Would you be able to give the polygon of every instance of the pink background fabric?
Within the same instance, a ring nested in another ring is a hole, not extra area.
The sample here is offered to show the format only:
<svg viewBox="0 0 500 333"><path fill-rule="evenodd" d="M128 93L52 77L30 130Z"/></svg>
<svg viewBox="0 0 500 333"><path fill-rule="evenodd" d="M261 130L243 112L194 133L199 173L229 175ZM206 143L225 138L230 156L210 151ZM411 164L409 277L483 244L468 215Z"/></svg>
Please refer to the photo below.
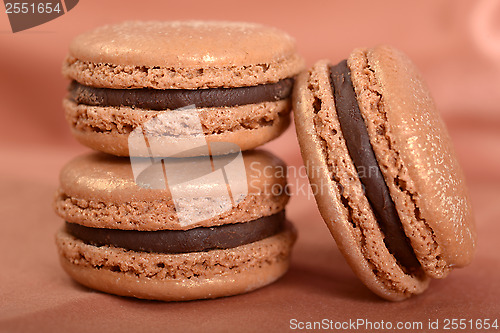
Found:
<svg viewBox="0 0 500 333"><path fill-rule="evenodd" d="M286 331L290 329L290 320L307 321L364 319L372 321L421 321L425 328L429 321L439 319L441 329L445 318L484 319L500 319L500 267L499 263L500 205L500 4L497 0L459 1L451 0L427 1L255 1L243 3L232 1L153 1L127 2L115 0L99 1L81 1L73 10L51 22L24 32L12 34L5 12L0 13L0 276L0 332L105 331ZM60 105L68 83L59 73L70 40L79 33L101 25L138 19L143 20L175 20L194 19L248 21L279 27L296 38L298 49L309 66L323 57L335 62L346 57L353 48L384 43L394 45L408 54L422 71L449 130L468 181L479 235L476 258L469 267L452 272L447 279L432 282L426 293L404 302L390 303L373 296L355 277L340 254L320 217L303 171L301 158L293 126L281 137L265 147L287 162L298 175L289 179L294 195L287 209L287 216L298 227L299 235L289 273L275 284L250 294L214 300L179 303L165 303L122 298L91 291L73 282L59 267L53 235L63 222L52 211L51 202L58 183L58 171L70 158L89 150L72 139Z"/></svg>

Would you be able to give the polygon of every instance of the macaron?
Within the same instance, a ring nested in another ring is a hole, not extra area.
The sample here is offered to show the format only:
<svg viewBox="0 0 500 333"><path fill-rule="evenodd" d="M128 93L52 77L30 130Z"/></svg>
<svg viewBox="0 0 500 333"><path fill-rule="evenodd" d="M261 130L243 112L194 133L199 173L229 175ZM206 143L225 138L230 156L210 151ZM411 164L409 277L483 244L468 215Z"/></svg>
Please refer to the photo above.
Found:
<svg viewBox="0 0 500 333"><path fill-rule="evenodd" d="M447 131L420 73L406 55L393 47L378 46L373 48L362 48L354 50L347 59L337 64L326 60L319 61L297 79L294 94L294 117L302 155L319 210L340 250L355 273L368 288L387 300L402 300L425 291L431 278L445 278L453 268L466 266L473 258L476 236L475 225L463 173L458 162Z"/></svg>
<svg viewBox="0 0 500 333"><path fill-rule="evenodd" d="M292 90L295 76L303 69L303 60L296 52L294 40L287 34L274 28L249 23L188 21L182 22L132 22L104 26L77 36L70 44L69 53L64 62L62 72L71 81L68 94L63 103L66 118L76 139L83 144L96 150L120 156L129 156L128 139L130 132L163 113L186 107L196 108L204 137L209 142L230 142L239 146L241 150L252 149L277 137L289 126ZM175 140L175 132L161 144L167 148L170 140ZM182 129L182 119L178 119L177 126ZM163 155L168 156L168 150Z"/></svg>
<svg viewBox="0 0 500 333"><path fill-rule="evenodd" d="M66 222L56 235L56 243L62 267L74 280L87 287L112 294L153 300L174 301L213 298L245 293L270 284L282 276L288 269L291 250L296 238L295 228L285 218L285 207L289 198L286 186L286 167L281 160L264 151L250 151L243 154L231 154L213 158L215 171L202 175L195 173L204 162L198 157L158 161L144 169L137 176L129 159L100 153L87 154L76 158L63 167L60 174L60 187L55 196L54 210ZM167 163L173 163L171 170L185 170L184 177L192 178L176 185ZM217 181L217 171L223 172L222 182Z"/></svg>

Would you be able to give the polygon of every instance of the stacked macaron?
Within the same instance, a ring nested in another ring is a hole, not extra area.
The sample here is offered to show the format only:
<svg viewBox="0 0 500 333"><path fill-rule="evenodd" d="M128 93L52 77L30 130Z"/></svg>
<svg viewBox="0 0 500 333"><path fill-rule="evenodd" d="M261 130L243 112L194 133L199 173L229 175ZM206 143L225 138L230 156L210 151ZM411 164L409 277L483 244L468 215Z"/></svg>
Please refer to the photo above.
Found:
<svg viewBox="0 0 500 333"><path fill-rule="evenodd" d="M198 109L204 136L208 142L233 142L243 150L254 148L279 136L289 126L293 77L299 73L303 66L303 61L296 53L293 39L284 33L275 29L254 24L209 22L127 22L122 24L102 27L76 37L70 45L69 54L63 65L63 74L72 81L69 95L64 101L66 116L74 135L82 144L104 152L120 156L129 156L128 133L162 113L193 105Z"/></svg>
<svg viewBox="0 0 500 333"><path fill-rule="evenodd" d="M63 103L67 120L76 139L85 145L101 152L78 157L64 167L60 175L60 185L54 204L56 212L67 222L55 237L62 266L71 277L86 286L113 294L160 300L185 300L220 297L251 291L275 281L287 271L290 253L297 235L283 213L289 197L286 190L286 165L268 152L250 150L279 136L289 125L293 82L303 65L291 37L278 30L253 24L218 22L127 22L94 30L75 37L63 66L63 74L71 80L68 94Z"/></svg>

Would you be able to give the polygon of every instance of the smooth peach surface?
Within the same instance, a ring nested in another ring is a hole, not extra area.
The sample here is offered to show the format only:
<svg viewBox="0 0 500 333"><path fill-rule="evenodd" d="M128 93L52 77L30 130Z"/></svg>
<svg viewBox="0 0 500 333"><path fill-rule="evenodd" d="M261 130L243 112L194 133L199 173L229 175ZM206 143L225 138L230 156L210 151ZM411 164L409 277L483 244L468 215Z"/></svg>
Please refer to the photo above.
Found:
<svg viewBox="0 0 500 333"><path fill-rule="evenodd" d="M2 229L0 236L0 332L102 331L289 331L291 318L300 321L320 321L325 318L340 322L353 320L422 322L425 330L429 321L439 319L442 330L445 318L484 319L500 319L499 221L500 217L500 111L500 3L495 0L461 1L281 1L256 1L244 3L233 1L147 1L135 2L82 0L73 10L55 20L29 30L13 34L3 9L0 16L0 218ZM475 258L470 266L453 271L447 279L433 281L426 292L405 302L389 303L374 295L357 280L341 255L320 216L308 185L293 127L266 147L289 164L289 180L293 196L287 210L287 217L297 226L299 237L294 250L289 273L272 285L249 294L216 300L181 303L146 302L94 292L75 283L64 273L58 262L54 235L63 222L53 212L51 206L60 168L75 155L88 151L72 138L61 106L68 82L60 73L71 39L78 34L101 25L134 19L169 20L198 19L250 21L277 27L295 37L299 51L310 65L323 57L335 62L342 60L356 47L389 44L401 49L413 60L424 76L447 126L467 179L477 226L478 244ZM481 331L475 328L464 331Z"/></svg>

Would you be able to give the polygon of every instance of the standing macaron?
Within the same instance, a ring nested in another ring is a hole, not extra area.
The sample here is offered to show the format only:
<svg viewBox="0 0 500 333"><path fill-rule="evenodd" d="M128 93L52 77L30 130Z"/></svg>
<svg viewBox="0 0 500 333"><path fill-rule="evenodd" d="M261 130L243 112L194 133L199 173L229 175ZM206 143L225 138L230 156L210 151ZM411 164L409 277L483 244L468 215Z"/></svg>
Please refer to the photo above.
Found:
<svg viewBox="0 0 500 333"><path fill-rule="evenodd" d="M389 300L401 300L424 291L428 286L429 278L444 278L452 268L466 266L473 257L476 236L474 223L464 178L445 127L437 111L421 76L411 61L401 52L391 47L381 46L369 49L357 49L345 60L336 65L321 60L298 78L294 92L295 120L302 156L308 168L308 176L316 191L315 196L320 212L347 261L357 275L373 292Z"/></svg>
<svg viewBox="0 0 500 333"><path fill-rule="evenodd" d="M229 142L237 144L241 150L252 149L279 136L289 126L289 114L291 106L291 95L294 78L303 68L303 59L296 53L294 41L290 36L276 29L255 24L228 22L190 22L130 22L102 27L76 37L71 44L69 52L63 66L63 74L72 81L69 88L69 93L63 104L73 134L81 143L94 149L115 155L124 156L129 155L127 138L130 132L162 113L188 106L193 106L198 109L203 132L208 142Z"/></svg>
<svg viewBox="0 0 500 333"><path fill-rule="evenodd" d="M170 160L176 172L183 172L186 179L183 186L177 187L171 183L172 178L165 177L166 160L158 161L135 177L129 159L96 153L80 156L69 162L61 171L59 188L54 203L55 212L66 222L55 237L62 267L73 279L86 286L112 294L148 299L171 301L213 298L248 292L272 283L287 271L292 247L296 237L295 229L285 218L285 206L289 199L286 189L286 167L279 159L264 151L250 151L240 155L226 155L213 158L218 168L212 173L199 172L203 157ZM221 183L215 180L224 173Z"/></svg>

